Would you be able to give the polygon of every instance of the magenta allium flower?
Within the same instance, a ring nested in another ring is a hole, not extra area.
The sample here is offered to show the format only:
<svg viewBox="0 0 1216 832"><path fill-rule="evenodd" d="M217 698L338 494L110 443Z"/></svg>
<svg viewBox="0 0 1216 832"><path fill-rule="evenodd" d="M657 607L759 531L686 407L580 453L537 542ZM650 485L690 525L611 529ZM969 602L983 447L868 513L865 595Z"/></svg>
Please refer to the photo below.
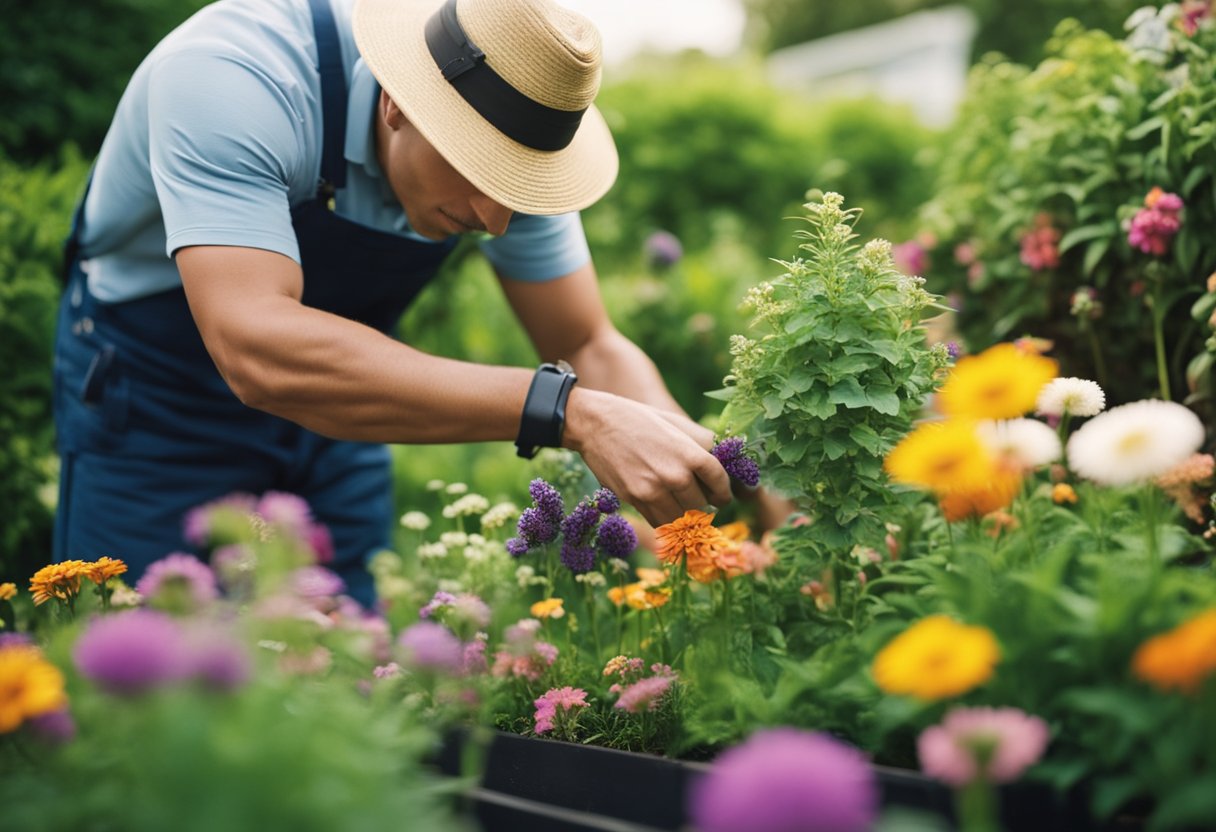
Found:
<svg viewBox="0 0 1216 832"><path fill-rule="evenodd" d="M335 548L330 531L325 525L318 523L312 523L306 530L303 536L305 542L314 554L318 563L324 564L333 562L335 554Z"/></svg>
<svg viewBox="0 0 1216 832"><path fill-rule="evenodd" d="M918 737L918 751L923 772L956 787L964 786L980 778L993 783L1005 783L1018 779L1025 769L1037 762L1045 750L1049 739L1049 729L1044 721L1015 708L955 708L948 713L941 724L927 729Z"/></svg>
<svg viewBox="0 0 1216 832"><path fill-rule="evenodd" d="M373 669L373 674L376 679L397 678L403 675L402 667L394 661L387 664L378 666Z"/></svg>
<svg viewBox="0 0 1216 832"><path fill-rule="evenodd" d="M866 758L856 749L823 734L785 728L758 731L745 742L724 752L715 760L709 773L693 783L689 791L689 815L699 832L802 832L811 828L819 832L863 832L870 829L877 818L878 790Z"/></svg>
<svg viewBox="0 0 1216 832"><path fill-rule="evenodd" d="M209 567L193 555L175 552L149 565L144 574L137 583L135 588L149 605L180 611L189 611L198 609L219 598L215 575Z"/></svg>
<svg viewBox="0 0 1216 832"><path fill-rule="evenodd" d="M398 646L403 650L403 664L414 668L439 671L455 675L461 671L464 657L464 646L455 634L440 624L430 621L420 621L404 630L398 637Z"/></svg>
<svg viewBox="0 0 1216 832"><path fill-rule="evenodd" d="M302 537L314 521L313 514L306 500L295 494L277 491L267 491L260 498L255 509L256 513L269 522L287 528Z"/></svg>
<svg viewBox="0 0 1216 832"><path fill-rule="evenodd" d="M253 513L257 505L257 498L251 494L240 492L235 492L231 494L196 507L187 512L184 519L183 537L190 544L201 549L210 545L214 519L214 512L227 510L245 514Z"/></svg>
<svg viewBox="0 0 1216 832"><path fill-rule="evenodd" d="M895 267L901 272L907 275L916 276L924 275L929 270L929 254L925 247L915 240L898 244L892 247L891 252Z"/></svg>
<svg viewBox="0 0 1216 832"><path fill-rule="evenodd" d="M1052 217L1045 213L1040 213L1035 218L1033 227L1023 235L1020 245L1020 261L1034 271L1041 271L1059 266L1059 256L1058 244L1061 238L1061 232L1054 227Z"/></svg>
<svg viewBox="0 0 1216 832"><path fill-rule="evenodd" d="M668 231L658 230L649 235L644 244L644 248L647 258L654 266L662 268L669 267L680 261L683 255L682 245L677 237Z"/></svg>
<svg viewBox="0 0 1216 832"><path fill-rule="evenodd" d="M326 568L319 566L307 566L294 570L289 577L289 585L292 592L297 595L304 598L329 598L341 594L345 589L345 583L337 574Z"/></svg>
<svg viewBox="0 0 1216 832"><path fill-rule="evenodd" d="M1128 231L1128 240L1131 246L1145 253L1157 256L1164 256L1168 251L1170 242L1179 231L1182 224L1180 214L1184 206L1181 198L1176 194L1164 192L1160 187L1154 187L1144 200L1144 207L1132 218Z"/></svg>
<svg viewBox="0 0 1216 832"><path fill-rule="evenodd" d="M534 701L535 711L535 734L545 733L553 729L555 720L559 719L558 708L563 713L568 712L575 708L587 707L586 697L588 693L584 690L567 686L560 688L553 688Z"/></svg>
<svg viewBox="0 0 1216 832"><path fill-rule="evenodd" d="M164 613L143 609L136 609L93 620L74 645L73 658L80 673L111 693L122 695L135 695L165 684L181 680L190 674L192 669L185 636L177 621Z"/></svg>
<svg viewBox="0 0 1216 832"><path fill-rule="evenodd" d="M486 651L486 641L485 634L481 633L475 638L464 645L462 661L462 672L466 675L473 675L486 672L487 668Z"/></svg>
<svg viewBox="0 0 1216 832"><path fill-rule="evenodd" d="M188 662L191 675L209 688L221 691L232 691L244 685L252 675L252 663L248 652L243 644L226 628L216 625L207 625L188 632Z"/></svg>

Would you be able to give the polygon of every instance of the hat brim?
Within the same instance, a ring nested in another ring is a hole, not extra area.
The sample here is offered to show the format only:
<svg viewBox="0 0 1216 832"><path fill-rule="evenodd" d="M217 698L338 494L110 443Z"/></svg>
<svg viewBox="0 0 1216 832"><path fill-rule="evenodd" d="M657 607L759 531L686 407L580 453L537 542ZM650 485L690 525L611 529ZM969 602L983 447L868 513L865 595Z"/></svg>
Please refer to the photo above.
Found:
<svg viewBox="0 0 1216 832"><path fill-rule="evenodd" d="M424 23L439 7L443 0L358 0L353 10L353 29L357 46L370 71L399 108L436 150L482 193L516 212L544 215L561 214L586 208L602 197L615 181L619 165L616 149L606 122L593 104L584 114L573 140L565 149L541 152L508 138L476 111L442 75L427 46L424 35Z"/></svg>

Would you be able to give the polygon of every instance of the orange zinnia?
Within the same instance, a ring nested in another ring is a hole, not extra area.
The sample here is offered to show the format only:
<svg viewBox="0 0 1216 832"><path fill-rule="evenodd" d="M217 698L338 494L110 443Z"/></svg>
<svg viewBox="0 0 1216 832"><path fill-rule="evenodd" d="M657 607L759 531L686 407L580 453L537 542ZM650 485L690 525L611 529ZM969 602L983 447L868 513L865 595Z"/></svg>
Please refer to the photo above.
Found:
<svg viewBox="0 0 1216 832"><path fill-rule="evenodd" d="M656 554L660 561L667 564L677 564L683 555L687 554L690 560L695 557L703 557L708 548L718 545L723 537L720 530L712 525L714 515L696 509L686 511L683 516L670 523L661 526L656 529Z"/></svg>
<svg viewBox="0 0 1216 832"><path fill-rule="evenodd" d="M1132 670L1140 678L1163 690L1177 689L1186 693L1195 693L1207 678L1216 672L1216 609L1210 609L1183 623L1174 629L1150 638L1142 644L1133 657Z"/></svg>
<svg viewBox="0 0 1216 832"><path fill-rule="evenodd" d="M66 601L78 594L80 587L80 579L87 565L81 560L71 560L49 565L37 571L31 579L29 588L36 606L54 598Z"/></svg>
<svg viewBox="0 0 1216 832"><path fill-rule="evenodd" d="M949 493L944 493L939 496L939 502L944 518L949 522L957 522L972 516L983 516L1011 505L1021 488L1022 480L1018 474L1000 471L982 487Z"/></svg>
<svg viewBox="0 0 1216 832"><path fill-rule="evenodd" d="M101 585L110 578L128 572L128 566L121 560L105 556L94 562L85 564L83 568L83 574L96 584Z"/></svg>

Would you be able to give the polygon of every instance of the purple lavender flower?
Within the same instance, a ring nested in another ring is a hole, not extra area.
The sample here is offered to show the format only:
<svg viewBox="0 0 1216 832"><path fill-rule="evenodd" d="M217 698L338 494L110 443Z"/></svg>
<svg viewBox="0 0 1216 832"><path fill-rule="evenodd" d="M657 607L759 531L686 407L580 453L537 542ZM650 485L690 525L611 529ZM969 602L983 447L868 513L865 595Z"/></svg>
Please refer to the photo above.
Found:
<svg viewBox="0 0 1216 832"><path fill-rule="evenodd" d="M77 641L73 650L74 661L80 673L112 693L123 695L136 695L161 685L181 680L191 673L184 635L177 621L163 613L142 608L95 619Z"/></svg>
<svg viewBox="0 0 1216 832"><path fill-rule="evenodd" d="M553 521L545 512L536 507L529 507L522 512L517 523L517 534L527 543L529 548L537 547L553 541L557 536L559 528L558 523Z"/></svg>
<svg viewBox="0 0 1216 832"><path fill-rule="evenodd" d="M293 571L289 578L291 591L304 598L329 598L341 594L345 589L345 583L338 575L330 570L320 566L306 566Z"/></svg>
<svg viewBox="0 0 1216 832"><path fill-rule="evenodd" d="M682 246L678 238L671 233L663 230L658 230L649 235L644 244L644 248L647 258L654 266L662 268L671 266L678 262L683 256Z"/></svg>
<svg viewBox="0 0 1216 832"><path fill-rule="evenodd" d="M419 610L419 617L423 619L429 618L441 608L450 606L455 602L456 598L453 594L440 590L435 593L430 601Z"/></svg>
<svg viewBox="0 0 1216 832"><path fill-rule="evenodd" d="M175 552L149 565L135 587L151 606L174 611L187 612L199 609L217 598L218 592L215 575L209 567L193 555Z"/></svg>
<svg viewBox="0 0 1216 832"><path fill-rule="evenodd" d="M561 563L576 574L588 572L593 568L595 561L595 551L591 546L574 544L566 540L562 546L560 553Z"/></svg>
<svg viewBox="0 0 1216 832"><path fill-rule="evenodd" d="M529 492L532 498L534 505L540 512L554 526L559 525L565 513L564 502L560 492L553 486L541 478L536 478L529 484Z"/></svg>
<svg viewBox="0 0 1216 832"><path fill-rule="evenodd" d="M614 558L623 559L627 557L637 548L638 542L635 530L632 526L622 515L612 514L602 520L597 531L595 545L601 555L606 558Z"/></svg>
<svg viewBox="0 0 1216 832"><path fill-rule="evenodd" d="M857 750L826 735L789 728L759 731L745 742L726 751L714 761L711 771L694 783L689 793L689 815L700 832L794 832L807 828L809 818L818 832L862 832L871 828L877 816L877 788L865 757Z"/></svg>
<svg viewBox="0 0 1216 832"><path fill-rule="evenodd" d="M433 670L455 674L461 671L464 660L464 646L452 632L438 623L427 621L421 621L404 630L398 638L398 644L403 650L403 663L415 668Z"/></svg>
<svg viewBox="0 0 1216 832"><path fill-rule="evenodd" d="M599 488L593 496L592 500L602 514L612 514L616 512L620 509L620 500L614 492L606 488Z"/></svg>
<svg viewBox="0 0 1216 832"><path fill-rule="evenodd" d="M947 342L946 346L948 357L949 355L950 360L957 360L961 352L959 344L955 341L952 340Z"/></svg>
<svg viewBox="0 0 1216 832"><path fill-rule="evenodd" d="M529 547L527 541L520 537L514 537L507 540L505 546L508 553L514 557L520 557L528 552Z"/></svg>
<svg viewBox="0 0 1216 832"><path fill-rule="evenodd" d="M712 448L711 452L720 462L730 477L749 487L755 487L759 484L760 476L758 464L746 454L743 437L730 437L717 444Z"/></svg>
<svg viewBox="0 0 1216 832"><path fill-rule="evenodd" d="M571 513L562 520L561 529L564 544L571 546L581 546L587 543L600 518L600 512L594 502L584 501L579 503Z"/></svg>

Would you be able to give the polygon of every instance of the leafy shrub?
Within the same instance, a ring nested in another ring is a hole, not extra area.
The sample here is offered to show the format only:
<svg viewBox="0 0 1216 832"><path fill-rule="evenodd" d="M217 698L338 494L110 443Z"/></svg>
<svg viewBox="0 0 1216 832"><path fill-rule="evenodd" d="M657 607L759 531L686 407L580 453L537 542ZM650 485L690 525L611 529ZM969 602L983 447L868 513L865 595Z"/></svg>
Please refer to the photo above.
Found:
<svg viewBox="0 0 1216 832"><path fill-rule="evenodd" d="M53 481L53 459L51 415L51 357L55 311L60 289L61 248L68 231L72 211L83 185L88 165L70 148L57 166L45 164L29 169L0 158L0 365L6 369L0 376L0 471L0 504L5 505L5 521L0 527L0 564L6 574L29 572L29 566L44 559L49 549L50 514L42 497ZM20 559L26 566L17 568Z"/></svg>

